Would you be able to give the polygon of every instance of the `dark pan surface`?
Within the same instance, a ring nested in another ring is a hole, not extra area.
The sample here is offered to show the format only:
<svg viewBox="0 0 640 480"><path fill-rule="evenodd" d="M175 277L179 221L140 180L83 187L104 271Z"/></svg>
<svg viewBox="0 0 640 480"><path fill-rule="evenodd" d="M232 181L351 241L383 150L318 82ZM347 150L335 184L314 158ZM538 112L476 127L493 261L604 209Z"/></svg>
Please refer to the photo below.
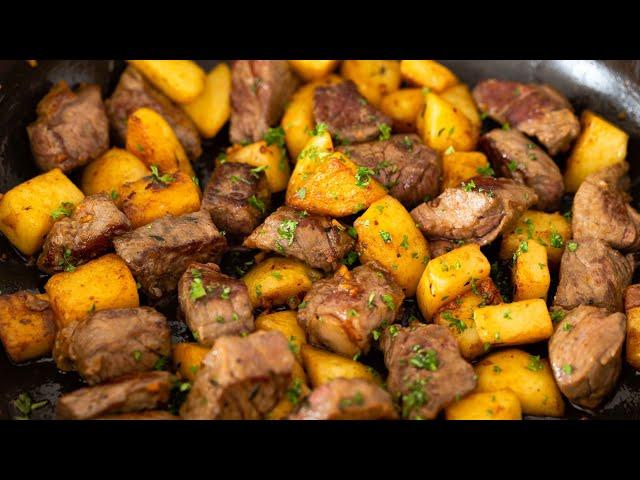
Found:
<svg viewBox="0 0 640 480"><path fill-rule="evenodd" d="M633 185L633 205L640 208L640 61L542 60L456 60L443 62L472 87L481 79L491 77L530 82L546 82L556 87L566 95L579 112L585 108L590 108L621 127L630 134L629 155ZM26 133L26 125L34 120L36 104L53 83L63 79L73 86L82 81L102 85L104 95L110 94L123 67L121 61L101 60L50 61L42 61L34 68L21 61L0 61L0 193L38 174L33 162ZM52 418L54 401L60 394L81 387L82 383L76 373L59 373L50 357L20 367L11 364L1 348L0 351L0 419L17 415L12 403L20 393L28 392L34 400L49 399L49 405L32 413L34 419ZM625 365L620 383L613 396L594 414L567 407L567 418L640 419L640 375ZM11 247L0 234L0 293L11 293L24 288L41 289L46 279ZM213 158L225 145L228 134L225 128L215 141L204 144L204 154L195 166L202 183L207 182ZM174 336L179 338L187 334L184 327L175 315L177 306L174 298L156 307L170 318ZM217 61L201 61L204 67L211 68Z"/></svg>

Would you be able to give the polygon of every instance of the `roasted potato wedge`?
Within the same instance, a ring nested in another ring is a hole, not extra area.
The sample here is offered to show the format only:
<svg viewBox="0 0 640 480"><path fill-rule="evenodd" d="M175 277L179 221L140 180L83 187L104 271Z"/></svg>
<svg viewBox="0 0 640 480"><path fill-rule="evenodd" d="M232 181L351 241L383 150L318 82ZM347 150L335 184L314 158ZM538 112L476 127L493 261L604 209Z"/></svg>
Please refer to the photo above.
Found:
<svg viewBox="0 0 640 480"><path fill-rule="evenodd" d="M206 138L211 138L215 136L229 119L231 112L230 93L231 95L231 71L229 67L226 63L220 63L208 73L206 77L203 91L196 99L189 103L182 105L184 110L194 123L202 136Z"/></svg>
<svg viewBox="0 0 640 480"><path fill-rule="evenodd" d="M302 362L301 351L302 345L306 344L306 335L304 331L299 325L297 321L297 315L296 311L288 310L285 311L263 314L256 318L256 329L269 331L270 330L280 331L288 339L290 348L296 357L298 361Z"/></svg>
<svg viewBox="0 0 640 480"><path fill-rule="evenodd" d="M361 262L375 261L388 271L393 278L404 291L407 297L413 296L429 258L428 244L409 213L400 202L388 195L374 202L370 206L354 223L357 234L357 243L356 248L359 254Z"/></svg>
<svg viewBox="0 0 640 480"><path fill-rule="evenodd" d="M124 184L128 182L133 182L151 174L150 169L146 166L144 162L134 155L127 151L119 148L112 148L102 156L86 166L83 172L81 184L83 192L87 195L92 195L103 192L109 194L116 200L119 188Z"/></svg>
<svg viewBox="0 0 640 480"><path fill-rule="evenodd" d="M303 399L309 395L311 391L307 384L307 379L304 370L300 364L296 361L292 370L292 379L285 396L278 403L271 412L268 413L265 418L268 420L281 420L286 418Z"/></svg>
<svg viewBox="0 0 640 480"><path fill-rule="evenodd" d="M279 257L271 257L256 265L244 275L242 279L247 287L250 300L254 308L259 306L266 308L285 304L295 308L315 281L323 277L320 272L311 268L304 263L296 259Z"/></svg>
<svg viewBox="0 0 640 480"><path fill-rule="evenodd" d="M479 131L482 125L482 122L479 111L467 85L463 84L459 84L448 87L440 93L440 97L449 103L468 118L472 125Z"/></svg>
<svg viewBox="0 0 640 480"><path fill-rule="evenodd" d="M581 117L582 129L567 161L567 165L564 176L566 191L575 193L583 180L589 175L613 164L621 162L625 159L627 154L628 134L614 125L589 110L585 110Z"/></svg>
<svg viewBox="0 0 640 480"><path fill-rule="evenodd" d="M141 160L149 167L155 165L160 171L167 172L180 171L192 177L194 176L193 168L183 147L172 128L164 118L154 110L147 108L140 108L128 117L126 140L126 149Z"/></svg>
<svg viewBox="0 0 640 480"><path fill-rule="evenodd" d="M437 310L455 297L471 290L473 280L479 281L488 277L490 273L490 266L489 262L482 252L477 244L469 244L453 250L429 261L422 275L417 288L416 296L420 310L426 320L429 321Z"/></svg>
<svg viewBox="0 0 640 480"><path fill-rule="evenodd" d="M207 347L196 343L179 343L172 346L172 358L174 370L178 372L181 376L191 382L193 382L198 371L205 356L211 349Z"/></svg>
<svg viewBox="0 0 640 480"><path fill-rule="evenodd" d="M480 174L490 173L490 165L485 155L480 152L453 152L442 156L443 174L443 189L459 187L462 182L465 182L471 178Z"/></svg>
<svg viewBox="0 0 640 480"><path fill-rule="evenodd" d="M423 114L422 129L418 132L426 144L439 152L464 151L473 151L478 141L479 132L472 124L465 114L438 95L431 92L426 95L426 107Z"/></svg>
<svg viewBox="0 0 640 480"><path fill-rule="evenodd" d="M541 299L533 299L498 305L481 307L474 310L474 322L480 339L485 343L504 346L534 343L550 338L553 333L553 325L545 301Z"/></svg>
<svg viewBox="0 0 640 480"><path fill-rule="evenodd" d="M402 78L412 84L428 88L436 92L440 92L458 83L457 77L447 68L443 65L433 60L402 60L400 63L400 71Z"/></svg>
<svg viewBox="0 0 640 480"><path fill-rule="evenodd" d="M196 63L190 60L129 60L129 63L142 73L147 79L166 95L177 103L189 103L195 100L202 92L205 86L205 73Z"/></svg>
<svg viewBox="0 0 640 480"><path fill-rule="evenodd" d="M337 60L288 60L289 64L300 77L307 81L311 81L321 79L330 74L337 66L339 61Z"/></svg>
<svg viewBox="0 0 640 480"><path fill-rule="evenodd" d="M303 345L301 350L305 369L313 388L315 388L336 378L360 378L381 384L380 376L371 368L361 363L346 357L307 345Z"/></svg>
<svg viewBox="0 0 640 480"><path fill-rule="evenodd" d="M387 194L383 186L371 177L374 171L365 167L359 167L342 153L333 151L333 146L329 134L325 132L320 135L312 137L307 146L299 156L287 188L286 199L286 204L295 208L313 213L338 217L342 217L359 212Z"/></svg>
<svg viewBox="0 0 640 480"><path fill-rule="evenodd" d="M545 247L535 241L522 240L517 251L512 273L512 282L514 286L514 293L513 297L514 301L526 300L539 298L546 301L549 288L550 288L550 275L547 257L547 251Z"/></svg>
<svg viewBox="0 0 640 480"><path fill-rule="evenodd" d="M522 420L522 411L519 399L514 393L509 390L500 390L493 392L488 392L472 393L460 400L452 404L445 409L445 418L448 420Z"/></svg>
<svg viewBox="0 0 640 480"><path fill-rule="evenodd" d="M393 60L345 60L342 64L341 73L344 78L351 80L355 83L361 95L374 106L379 106L382 97L397 90L401 84L400 66L400 62Z"/></svg>
<svg viewBox="0 0 640 480"><path fill-rule="evenodd" d="M58 215L70 214L74 206L81 202L84 197L83 193L68 179L60 169L53 169L16 186L0 197L0 230L14 246L24 254L28 256L35 254L42 246L46 237Z"/></svg>
<svg viewBox="0 0 640 480"><path fill-rule="evenodd" d="M131 308L139 306L139 297L135 279L122 259L117 254L108 254L78 267L71 271L63 272L53 275L45 285L45 289L48 294L56 325L60 329L74 322L84 320L90 314L96 311L119 308Z"/></svg>
<svg viewBox="0 0 640 480"><path fill-rule="evenodd" d="M268 183L271 192L276 193L286 189L291 173L290 166L285 151L275 144L269 145L264 141L260 141L243 147L239 146L233 147L227 152L227 161L232 162L244 163L256 167L262 167Z"/></svg>
<svg viewBox="0 0 640 480"><path fill-rule="evenodd" d="M423 90L416 88L403 88L382 97L380 104L380 109L386 114L393 119L393 131L399 132L413 133L417 131L417 118L424 107L425 101Z"/></svg>
<svg viewBox="0 0 640 480"><path fill-rule="evenodd" d="M533 356L521 350L515 349L508 349L495 352L480 361L475 367L475 371L478 378L476 392L493 392L505 390L510 390L517 396L520 401L523 414L556 417L562 417L564 413L564 402L561 394L555 382L548 360Z"/></svg>

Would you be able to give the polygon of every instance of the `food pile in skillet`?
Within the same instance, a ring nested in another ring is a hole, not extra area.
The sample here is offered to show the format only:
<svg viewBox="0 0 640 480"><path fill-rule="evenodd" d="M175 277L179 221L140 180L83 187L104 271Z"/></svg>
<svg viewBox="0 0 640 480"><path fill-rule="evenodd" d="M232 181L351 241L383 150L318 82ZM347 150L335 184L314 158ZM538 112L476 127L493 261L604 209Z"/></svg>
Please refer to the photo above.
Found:
<svg viewBox="0 0 640 480"><path fill-rule="evenodd" d="M37 119L27 129L34 160L43 173L5 192L0 199L0 233L49 276L43 292L23 291L0 295L0 338L7 356L17 364L52 355L59 370L77 372L87 386L57 398L56 416L65 419L518 419L524 416L563 417L567 402L593 412L615 391L623 360L640 369L640 285L630 285L640 244L640 215L630 204L626 133L595 112L583 111L579 120L567 99L550 85L517 83L504 79L485 79L471 89L446 67L432 60L241 60L219 64L208 73L188 60L131 60L111 93L92 85L55 84L37 106ZM190 341L175 343L167 318L154 307L171 296L178 298L178 316L191 333ZM202 140L216 137L229 120L230 148L203 160ZM22 395L16 403L25 418L43 403ZM201 184L191 165L199 159L214 170ZM229 271L224 260L239 254L249 259Z"/></svg>

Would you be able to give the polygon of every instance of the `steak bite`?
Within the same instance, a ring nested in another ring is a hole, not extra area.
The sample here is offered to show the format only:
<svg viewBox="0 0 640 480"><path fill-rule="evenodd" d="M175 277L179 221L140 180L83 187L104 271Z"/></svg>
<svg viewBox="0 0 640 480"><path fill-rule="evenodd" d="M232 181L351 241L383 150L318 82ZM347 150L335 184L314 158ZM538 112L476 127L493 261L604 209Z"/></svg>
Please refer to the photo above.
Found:
<svg viewBox="0 0 640 480"><path fill-rule="evenodd" d="M235 237L244 237L250 234L262 221L270 207L271 199L270 193L264 172L256 170L247 164L231 162L227 162L216 167L203 193L202 209L208 211L215 225L220 229Z"/></svg>
<svg viewBox="0 0 640 480"><path fill-rule="evenodd" d="M138 307L97 311L84 321L74 323L66 327L58 334L54 348L53 355L59 368L63 370L76 369L85 380L91 385L105 382L130 373L149 371L160 365L171 353L171 332L166 318L160 313L149 307Z"/></svg>
<svg viewBox="0 0 640 480"><path fill-rule="evenodd" d="M292 420L368 420L397 419L398 415L396 411L391 397L388 392L371 382L361 379L354 378L350 379L338 378L322 385L313 390L303 403L301 408L288 418Z"/></svg>
<svg viewBox="0 0 640 480"><path fill-rule="evenodd" d="M132 374L123 376L112 382L80 389L60 397L57 402L56 415L58 419L83 420L90 419L116 413L125 413L155 409L167 405L171 390L175 382L175 377L168 372L161 371Z"/></svg>
<svg viewBox="0 0 640 480"><path fill-rule="evenodd" d="M204 358L188 396L180 411L182 417L186 419L217 419L221 420L260 419L273 408L285 395L290 382L295 360L284 335L277 331L259 331L245 337L229 336L222 337L216 340L211 350Z"/></svg>
<svg viewBox="0 0 640 480"><path fill-rule="evenodd" d="M432 198L437 196L440 190L442 171L441 161L438 153L425 145L417 135L413 134L407 135L394 135L388 140L367 142L351 146L339 147L338 150L343 152L357 165L370 168L374 171L373 177L388 189L390 194L410 209L423 201L426 196Z"/></svg>
<svg viewBox="0 0 640 480"><path fill-rule="evenodd" d="M384 354L384 360L389 372L387 379L387 386L392 395L396 396L402 405L402 417L410 419L434 419L442 409L474 389L476 385L476 377L472 366L460 356L457 342L446 326L415 323L408 327L402 327L392 333L388 328L382 335L380 344Z"/></svg>
<svg viewBox="0 0 640 480"><path fill-rule="evenodd" d="M125 143L128 117L137 110L144 107L152 109L162 116L172 128L189 157L192 161L200 157L202 152L200 136L195 125L184 111L148 82L139 71L129 65L121 75L117 86L110 98L105 101L107 113L109 120L121 143Z"/></svg>
<svg viewBox="0 0 640 480"><path fill-rule="evenodd" d="M516 82L489 79L479 83L473 90L473 96L481 111L486 112L491 118L500 123L505 123L531 137L536 137L547 149L551 155L568 150L572 142L578 135L580 131L580 125L568 100L560 93L548 85L525 84Z"/></svg>
<svg viewBox="0 0 640 480"><path fill-rule="evenodd" d="M222 274L218 266L212 263L204 264L194 262L190 264L180 280L178 287L178 299L187 324L200 344L211 346L216 339L224 335L237 335L254 331L254 319L246 285L241 281Z"/></svg>
<svg viewBox="0 0 640 480"><path fill-rule="evenodd" d="M78 205L68 217L64 216L55 222L44 243L43 250L38 259L38 268L47 273L52 274L66 270L70 265L78 266L111 250L113 246L112 239L130 230L131 224L127 216L118 209L110 197L104 193L87 197ZM69 212L62 205L60 214Z"/></svg>
<svg viewBox="0 0 640 480"><path fill-rule="evenodd" d="M65 173L84 165L106 152L109 146L109 127L99 85L83 84L74 92L70 89L65 81L59 81L39 103L37 107L38 119L27 127L32 152L39 168L44 171L60 168Z"/></svg>
<svg viewBox="0 0 640 480"><path fill-rule="evenodd" d="M618 379L621 368L622 347L625 339L626 316L620 312L612 313L603 308L581 305L568 313L549 341L549 354L554 377L562 393L574 403L583 407L591 409L596 408L613 389Z"/></svg>
<svg viewBox="0 0 640 480"><path fill-rule="evenodd" d="M319 280L313 284L298 311L298 323L306 331L308 340L311 344L324 347L337 353L350 357L360 353L367 353L370 349L373 332L395 322L404 299L404 293L388 274L372 262L349 271L346 266L342 266L337 270L332 278Z"/></svg>
<svg viewBox="0 0 640 480"><path fill-rule="evenodd" d="M501 176L513 179L518 182L528 186L536 192L539 201L533 207L543 210L553 211L558 209L564 190L564 182L560 170L554 161L541 149L516 130L509 130L495 129L480 138L480 147L487 155Z"/></svg>
<svg viewBox="0 0 640 480"><path fill-rule="evenodd" d="M479 176L468 181L464 186L445 189L440 196L413 209L410 213L429 241L466 242L474 242L482 246L492 242L498 235L512 227L523 212L538 201L536 193L530 188L510 179ZM441 250L445 250L446 243Z"/></svg>
<svg viewBox="0 0 640 480"><path fill-rule="evenodd" d="M559 307L565 310L570 310L581 305L592 305L612 311L623 311L623 297L624 291L631 281L635 265L631 255L624 256L597 239L585 239L579 242L569 241L561 258L558 287L554 299L554 306Z"/></svg>
<svg viewBox="0 0 640 480"><path fill-rule="evenodd" d="M207 212L200 211L175 217L169 214L145 226L140 227L115 239L114 244L116 252L125 262L142 287L150 297L157 299L176 290L180 278L191 262L218 262L226 248L226 240L213 223Z"/></svg>
<svg viewBox="0 0 640 480"><path fill-rule="evenodd" d="M273 251L283 255L299 259L311 266L329 272L334 270L340 265L340 261L348 251L352 249L355 243L348 233L346 227L336 220L326 216L313 214L307 214L287 206L282 206L269 216L244 242L244 247Z"/></svg>
<svg viewBox="0 0 640 480"><path fill-rule="evenodd" d="M231 114L230 123L230 139L232 143L255 142L261 140L267 132L268 128L274 126L283 114L286 103L297 87L298 81L292 72L286 60L236 60L232 66Z"/></svg>
<svg viewBox="0 0 640 480"><path fill-rule="evenodd" d="M616 249L627 251L637 251L640 247L640 215L628 202L629 198L624 189L629 183L628 173L629 165L626 161L605 168L588 176L579 187L574 197L572 212L572 228L574 239L579 242L587 238L596 238Z"/></svg>
<svg viewBox="0 0 640 480"><path fill-rule="evenodd" d="M334 85L317 87L314 92L313 111L316 123L323 123L327 125L329 133L335 138L337 142L356 143L374 140L381 134L380 125L384 124L388 126L392 125L392 119L368 103L359 93L354 83L349 80Z"/></svg>

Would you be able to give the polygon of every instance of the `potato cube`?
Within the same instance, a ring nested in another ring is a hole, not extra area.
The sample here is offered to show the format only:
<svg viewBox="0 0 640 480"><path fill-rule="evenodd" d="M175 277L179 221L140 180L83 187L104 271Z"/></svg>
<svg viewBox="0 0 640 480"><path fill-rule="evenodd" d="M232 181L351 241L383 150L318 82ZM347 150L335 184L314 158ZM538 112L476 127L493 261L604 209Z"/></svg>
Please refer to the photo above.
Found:
<svg viewBox="0 0 640 480"><path fill-rule="evenodd" d="M338 354L315 348L309 345L302 345L302 355L304 366L312 386L315 388L336 378L360 378L381 384L381 380L378 374L370 367L351 359Z"/></svg>
<svg viewBox="0 0 640 480"><path fill-rule="evenodd" d="M311 81L321 79L325 77L335 69L339 61L337 60L288 60L289 64L300 77L307 81Z"/></svg>
<svg viewBox="0 0 640 480"><path fill-rule="evenodd" d="M458 83L457 77L447 68L443 65L433 60L402 60L400 63L400 70L402 78L415 85L431 89L436 92L440 92Z"/></svg>
<svg viewBox="0 0 640 480"><path fill-rule="evenodd" d="M37 176L13 188L0 197L0 230L14 246L27 256L35 254L41 247L54 222L52 212L62 206L68 209L82 201L84 197L83 193L65 176L60 169L54 169Z"/></svg>
<svg viewBox="0 0 640 480"><path fill-rule="evenodd" d="M388 271L404 292L407 297L413 296L429 258L428 244L409 213L400 202L388 195L374 202L370 206L354 223L357 234L357 249L359 253L361 262L375 261Z"/></svg>
<svg viewBox="0 0 640 480"><path fill-rule="evenodd" d="M229 119L231 112L230 96L231 92L231 72L229 66L225 63L220 63L206 75L204 90L194 101L183 105L183 109L187 113L194 123L203 137L207 138L211 138L215 136Z"/></svg>
<svg viewBox="0 0 640 480"><path fill-rule="evenodd" d="M403 88L382 97L380 104L380 109L393 119L393 131L400 132L413 133L417 131L416 120L424 107L425 99L424 95L421 89L413 88Z"/></svg>
<svg viewBox="0 0 640 480"><path fill-rule="evenodd" d="M147 79L166 95L177 103L189 103L195 100L203 91L205 84L205 73L196 63L190 60L129 60L129 63L142 73Z"/></svg>
<svg viewBox="0 0 640 480"><path fill-rule="evenodd" d="M194 172L186 152L171 126L160 114L149 108L140 108L131 114L128 118L126 140L126 149L139 158L149 167L156 166L161 172L173 172L178 170L193 178Z"/></svg>
<svg viewBox="0 0 640 480"><path fill-rule="evenodd" d="M533 299L498 305L481 307L474 310L474 321L481 340L485 343L493 345L515 345L533 343L550 338L553 333L553 325L545 301L541 299Z"/></svg>
<svg viewBox="0 0 640 480"><path fill-rule="evenodd" d="M168 214L176 216L194 212L200 210L201 194L199 186L195 184L192 178L181 172L176 172L169 174L148 176L136 181L124 184L119 190L118 203L121 209L127 216L131 222L134 229L147 224Z"/></svg>
<svg viewBox="0 0 640 480"><path fill-rule="evenodd" d="M482 252L477 244L469 244L452 250L447 253L429 261L422 275L417 288L417 299L420 310L426 320L429 321L437 310L455 297L471 290L474 278L477 282L488 277L490 273L490 266L489 262Z"/></svg>
<svg viewBox="0 0 640 480"><path fill-rule="evenodd" d="M351 80L355 83L360 94L374 106L379 106L382 97L397 90L401 84L400 66L400 62L393 60L345 60L342 64L341 73L344 78Z"/></svg>
<svg viewBox="0 0 640 480"><path fill-rule="evenodd" d="M508 349L495 352L482 359L475 367L477 378L476 392L492 392L501 391L506 389L512 391L519 399L523 414L543 416L562 417L564 413L564 401L555 381L551 368L547 359L542 359L517 349Z"/></svg>
<svg viewBox="0 0 640 480"><path fill-rule="evenodd" d="M112 148L102 156L86 166L83 172L81 186L85 195L92 195L103 192L111 195L117 200L118 191L121 186L126 183L135 181L151 174L151 172L144 162L134 155L123 149L117 148Z"/></svg>
<svg viewBox="0 0 640 480"><path fill-rule="evenodd" d="M74 322L86 319L90 313L102 310L120 308L131 308L139 306L138 292L135 279L122 259L117 254L108 254L78 267L72 271L59 273L52 276L45 285L45 289L49 296L57 327L60 329Z"/></svg>
<svg viewBox="0 0 640 480"><path fill-rule="evenodd" d="M474 149L478 140L479 132L461 111L434 93L429 92L426 98L426 107L423 114L422 130L418 132L426 144L439 152L462 151L470 151Z"/></svg>
<svg viewBox="0 0 640 480"><path fill-rule="evenodd" d="M271 257L256 265L244 275L242 279L247 287L250 300L254 308L259 307L267 308L287 304L295 308L306 293L311 287L313 282L321 278L322 274L297 259L278 257Z"/></svg>
<svg viewBox="0 0 640 480"><path fill-rule="evenodd" d="M522 412L520 402L517 396L509 390L500 390L493 392L489 392L473 393L447 407L445 411L445 418L448 420L522 420Z"/></svg>
<svg viewBox="0 0 640 480"><path fill-rule="evenodd" d="M19 363L34 359L49 354L52 350L55 338L56 329L52 311L46 294L39 294L26 291L21 291L16 293L0 296L0 339L9 358L14 362Z"/></svg>
<svg viewBox="0 0 640 480"><path fill-rule="evenodd" d="M553 266L559 264L561 258L564 251L564 244L572 237L571 224L564 216L557 213L549 213L527 210L520 218L512 231L504 234L500 252L500 258L504 260L511 259L520 246L520 242L524 240L534 240L544 246L547 250L547 255L549 263Z"/></svg>
<svg viewBox="0 0 640 480"><path fill-rule="evenodd" d="M474 127L479 130L483 124L477 107L469 89L465 84L458 84L448 88L440 93L440 97L456 108L466 116Z"/></svg>
<svg viewBox="0 0 640 480"><path fill-rule="evenodd" d="M589 174L594 173L606 167L623 161L627 155L628 134L589 110L585 110L581 116L582 130L567 161L567 166L564 177L566 190L570 192L576 192L581 183Z"/></svg>
<svg viewBox="0 0 640 480"><path fill-rule="evenodd" d="M443 189L459 187L462 182L465 182L471 178L484 173L489 173L489 163L485 155L480 152L453 152L442 156L443 172Z"/></svg>
<svg viewBox="0 0 640 480"><path fill-rule="evenodd" d="M210 350L210 348L196 343L180 343L173 345L172 350L173 368L184 378L191 382L193 382L198 371L205 356Z"/></svg>
<svg viewBox="0 0 640 480"><path fill-rule="evenodd" d="M263 168L269 188L272 193L276 193L286 189L291 173L290 166L286 156L285 151L275 144L269 145L264 141L260 141L243 147L233 148L228 152L227 161L247 164L255 167L259 167Z"/></svg>
<svg viewBox="0 0 640 480"><path fill-rule="evenodd" d="M548 292L550 285L550 274L547 259L547 252L546 248L535 241L521 240L519 248L517 252L512 274L512 282L514 286L514 293L513 300L517 301L540 298L546 301Z"/></svg>
<svg viewBox="0 0 640 480"><path fill-rule="evenodd" d="M268 331L273 330L280 331L286 337L289 342L289 346L298 360L302 362L301 351L302 344L306 344L306 336L305 332L299 325L297 321L297 311L288 310L275 313L262 314L256 318L256 329Z"/></svg>

